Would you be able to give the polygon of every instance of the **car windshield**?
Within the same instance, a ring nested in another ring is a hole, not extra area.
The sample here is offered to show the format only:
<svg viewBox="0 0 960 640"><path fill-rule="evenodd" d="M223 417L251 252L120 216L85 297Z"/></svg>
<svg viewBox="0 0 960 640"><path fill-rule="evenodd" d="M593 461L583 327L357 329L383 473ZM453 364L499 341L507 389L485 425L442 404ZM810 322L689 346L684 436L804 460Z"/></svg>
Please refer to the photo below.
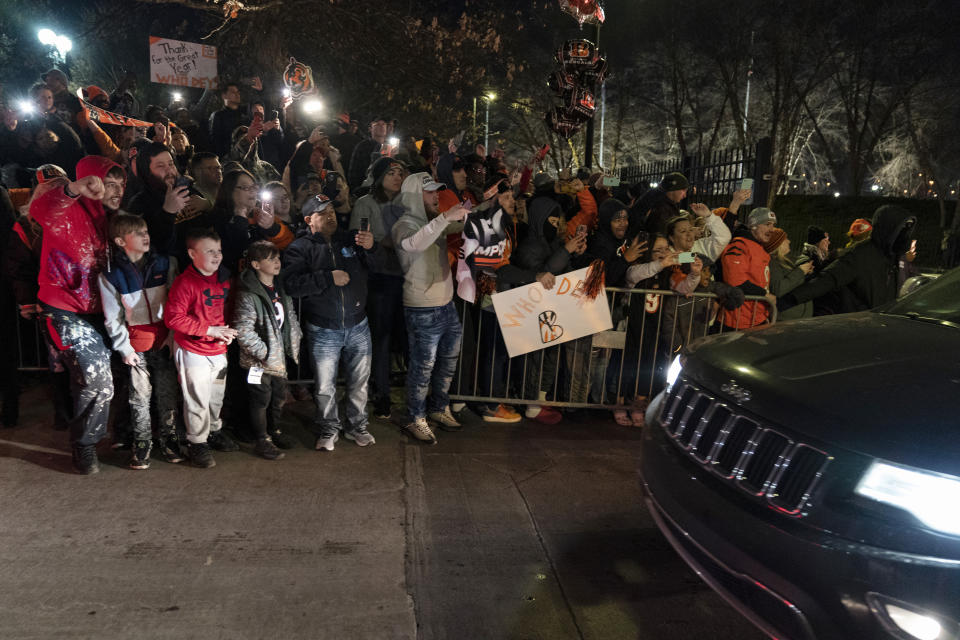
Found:
<svg viewBox="0 0 960 640"><path fill-rule="evenodd" d="M904 316L920 320L951 324L960 328L960 269L955 269L899 300L891 306L884 309L882 313Z"/></svg>

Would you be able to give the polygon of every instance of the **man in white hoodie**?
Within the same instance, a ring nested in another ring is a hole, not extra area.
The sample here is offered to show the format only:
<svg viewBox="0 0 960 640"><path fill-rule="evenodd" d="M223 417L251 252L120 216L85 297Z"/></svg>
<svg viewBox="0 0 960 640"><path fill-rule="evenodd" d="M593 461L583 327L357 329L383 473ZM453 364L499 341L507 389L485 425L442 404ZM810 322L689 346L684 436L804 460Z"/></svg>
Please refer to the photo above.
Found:
<svg viewBox="0 0 960 640"><path fill-rule="evenodd" d="M392 227L391 234L404 275L403 294L404 313L408 332L410 359L406 381L408 410L411 420L405 429L418 440L435 443L437 439L427 423L427 416L444 427L455 429L460 426L450 411L448 391L456 370L460 348L462 329L453 301L454 286L446 246L446 234L460 232L469 210L461 204L454 206L441 215L438 210L439 191L445 189L445 185L435 182L429 173L421 172L407 177L401 185L401 202L405 212Z"/></svg>

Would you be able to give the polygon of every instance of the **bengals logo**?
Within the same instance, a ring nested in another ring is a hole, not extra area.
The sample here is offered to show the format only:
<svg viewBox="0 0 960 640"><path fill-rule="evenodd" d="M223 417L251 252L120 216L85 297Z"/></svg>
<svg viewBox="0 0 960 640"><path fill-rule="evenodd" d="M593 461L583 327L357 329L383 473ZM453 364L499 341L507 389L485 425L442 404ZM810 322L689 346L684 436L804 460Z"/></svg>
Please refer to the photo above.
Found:
<svg viewBox="0 0 960 640"><path fill-rule="evenodd" d="M300 62L297 62L294 57L290 57L289 62L283 73L283 81L285 86L290 89L292 98L298 98L302 96L314 94L317 90L313 80L311 67Z"/></svg>
<svg viewBox="0 0 960 640"><path fill-rule="evenodd" d="M540 336L542 343L547 344L559 340L563 334L563 327L557 324L557 314L553 311L543 311L539 316Z"/></svg>

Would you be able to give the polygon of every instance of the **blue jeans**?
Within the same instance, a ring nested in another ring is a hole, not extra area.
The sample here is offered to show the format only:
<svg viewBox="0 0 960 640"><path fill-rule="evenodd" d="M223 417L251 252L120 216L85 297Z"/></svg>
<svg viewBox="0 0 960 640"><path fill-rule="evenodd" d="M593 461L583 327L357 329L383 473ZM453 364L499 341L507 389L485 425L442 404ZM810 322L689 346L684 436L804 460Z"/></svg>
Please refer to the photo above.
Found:
<svg viewBox="0 0 960 640"><path fill-rule="evenodd" d="M346 385L346 420L349 430L354 432L366 429L368 422L366 408L368 391L367 386L370 375L372 346L367 318L350 329L327 329L306 323L306 331L315 372L315 387L314 394L317 410L315 422L320 437L328 437L341 430L336 394L336 387L339 364L343 361Z"/></svg>
<svg viewBox="0 0 960 640"><path fill-rule="evenodd" d="M406 384L408 409L411 419L425 418L427 414L427 396L430 395L430 413L444 410L449 404L449 389L456 370L462 335L462 328L452 301L441 307L404 307L410 354Z"/></svg>

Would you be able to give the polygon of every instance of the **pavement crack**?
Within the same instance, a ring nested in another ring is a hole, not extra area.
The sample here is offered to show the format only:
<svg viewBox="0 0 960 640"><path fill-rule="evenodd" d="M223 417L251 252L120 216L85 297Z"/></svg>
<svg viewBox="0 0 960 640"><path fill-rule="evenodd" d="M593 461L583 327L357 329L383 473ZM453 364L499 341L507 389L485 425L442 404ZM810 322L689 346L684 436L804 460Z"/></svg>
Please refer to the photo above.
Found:
<svg viewBox="0 0 960 640"><path fill-rule="evenodd" d="M564 603L570 615L571 620L579 638L584 640L585 636L561 579L558 570L557 565L545 542L542 531L536 518L531 509L528 501L517 479L511 476L516 490L524 505L524 507L536 534L538 542L548 562Z"/></svg>

